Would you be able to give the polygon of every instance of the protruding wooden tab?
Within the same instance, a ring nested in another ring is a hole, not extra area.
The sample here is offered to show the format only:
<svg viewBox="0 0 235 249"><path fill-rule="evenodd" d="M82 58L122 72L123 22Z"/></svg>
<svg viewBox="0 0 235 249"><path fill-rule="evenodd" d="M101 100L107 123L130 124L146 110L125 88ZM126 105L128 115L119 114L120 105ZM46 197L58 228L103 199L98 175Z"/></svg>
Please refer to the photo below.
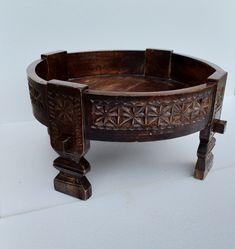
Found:
<svg viewBox="0 0 235 249"><path fill-rule="evenodd" d="M214 119L212 125L212 131L217 133L224 134L224 133L226 129L227 123L227 121L222 120Z"/></svg>
<svg viewBox="0 0 235 249"><path fill-rule="evenodd" d="M62 54L66 53L67 55L67 51L63 50L56 50L58 51L54 51L47 53L41 54L41 58L43 59L47 59L48 57L57 56L60 54Z"/></svg>
<svg viewBox="0 0 235 249"><path fill-rule="evenodd" d="M145 75L154 76L165 78L169 78L170 77L171 61L172 51L166 50L146 49L145 54L145 60L146 58L145 67Z"/></svg>
<svg viewBox="0 0 235 249"><path fill-rule="evenodd" d="M223 72L219 71L215 71L214 73L210 75L207 79L208 83L211 83L216 82L216 83L220 81L223 81L225 79L226 81L227 76L227 72L221 71Z"/></svg>
<svg viewBox="0 0 235 249"><path fill-rule="evenodd" d="M88 86L84 84L77 83L66 81L61 80L57 80L53 79L53 80L48 81L48 88L56 87L58 92L60 87L64 92L64 89L67 93L72 94L73 94L74 90L72 89L77 89L81 92L88 88ZM76 96L77 93L75 92L74 96ZM72 90L69 90L70 89Z"/></svg>
<svg viewBox="0 0 235 249"><path fill-rule="evenodd" d="M56 51L54 52L49 53L45 54L42 54L41 57L42 59L46 59L47 63L47 80L56 79L62 80L66 80L68 79L67 66L67 51Z"/></svg>

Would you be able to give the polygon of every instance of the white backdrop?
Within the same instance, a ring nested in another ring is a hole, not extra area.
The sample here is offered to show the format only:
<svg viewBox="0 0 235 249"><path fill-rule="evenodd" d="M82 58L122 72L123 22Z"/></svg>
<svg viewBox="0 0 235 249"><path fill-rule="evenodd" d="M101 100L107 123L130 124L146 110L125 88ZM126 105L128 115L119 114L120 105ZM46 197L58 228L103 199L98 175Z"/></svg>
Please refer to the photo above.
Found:
<svg viewBox="0 0 235 249"><path fill-rule="evenodd" d="M23 0L19 1L7 0L0 0L0 56L1 66L0 81L1 85L0 96L0 123L33 120L29 98L25 71L28 64L39 58L41 53L57 50L78 51L86 50L123 49L135 49L156 48L172 49L176 52L187 54L208 60L217 64L230 73L226 93L231 96L234 92L235 72L234 64L235 51L234 47L235 41L235 0L199 0L195 1L185 0L172 1L168 0L147 0L143 1L125 0L95 0L91 1L73 0Z"/></svg>

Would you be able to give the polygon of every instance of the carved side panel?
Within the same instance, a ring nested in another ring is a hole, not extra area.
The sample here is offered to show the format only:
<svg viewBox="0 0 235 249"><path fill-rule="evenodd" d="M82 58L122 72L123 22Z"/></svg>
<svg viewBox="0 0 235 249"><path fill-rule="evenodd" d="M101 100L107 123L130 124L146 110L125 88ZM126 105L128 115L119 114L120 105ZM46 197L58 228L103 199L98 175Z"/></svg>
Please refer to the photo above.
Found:
<svg viewBox="0 0 235 249"><path fill-rule="evenodd" d="M212 89L207 90L207 91L177 98L167 98L157 97L153 100L137 99L132 99L128 101L111 99L107 100L96 99L92 99L92 129L122 130L170 130L175 128L197 123L202 121L208 118L212 107L212 99L213 93Z"/></svg>
<svg viewBox="0 0 235 249"><path fill-rule="evenodd" d="M64 157L70 158L74 160L80 158L86 151L89 145L89 141L87 141L85 137L83 105L83 98L82 89L70 87L73 84L67 85L67 82L59 81L50 81L48 85L48 113L49 131L51 139L51 145L58 153ZM58 82L60 83L58 86Z"/></svg>
<svg viewBox="0 0 235 249"><path fill-rule="evenodd" d="M45 114L47 113L47 107L45 89L46 89L45 85L37 83L30 78L28 78L28 82L30 97L33 110L33 112L36 118L45 125L47 125L47 119Z"/></svg>
<svg viewBox="0 0 235 249"><path fill-rule="evenodd" d="M43 96L40 90L41 89L38 89L35 83L30 79L28 79L29 91L30 95L31 103L35 106L40 110L44 111L45 109L45 105L43 100Z"/></svg>

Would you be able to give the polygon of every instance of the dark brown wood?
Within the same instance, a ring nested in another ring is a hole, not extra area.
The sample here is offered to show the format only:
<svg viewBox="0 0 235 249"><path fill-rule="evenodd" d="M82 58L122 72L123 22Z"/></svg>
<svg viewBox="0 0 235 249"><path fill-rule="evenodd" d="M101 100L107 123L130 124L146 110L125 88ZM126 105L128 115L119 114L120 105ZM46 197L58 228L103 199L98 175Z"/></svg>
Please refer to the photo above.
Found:
<svg viewBox="0 0 235 249"><path fill-rule="evenodd" d="M91 185L90 183L85 176L86 173L90 170L90 166L89 164L84 157L81 157L78 163L74 161L62 157L58 157L54 162L53 164L55 168L57 168L60 172L56 177L54 180L54 186L57 191L67 194L80 199L85 200L89 198L91 196L92 192Z"/></svg>
<svg viewBox="0 0 235 249"><path fill-rule="evenodd" d="M227 124L227 121L222 120L214 119L212 125L212 131L216 133L224 134Z"/></svg>
<svg viewBox="0 0 235 249"><path fill-rule="evenodd" d="M142 75L96 75L94 76L89 76L70 79L69 81L74 82L85 84L89 87L90 90L122 92L146 92L161 91L174 90L184 88L189 85L170 79L166 79L157 77Z"/></svg>
<svg viewBox="0 0 235 249"><path fill-rule="evenodd" d="M55 52L44 54L41 55L41 58L46 61L46 70L47 74L46 79L49 80L53 79L66 80L68 79L67 64L67 52L65 51L59 51Z"/></svg>
<svg viewBox="0 0 235 249"><path fill-rule="evenodd" d="M96 75L115 74L113 75L120 74L135 74L139 75L144 73L145 52L143 51L99 51L95 52L72 53L67 56L68 76L70 78L75 78L85 76Z"/></svg>
<svg viewBox="0 0 235 249"><path fill-rule="evenodd" d="M214 132L223 133L226 125L226 121L219 120L221 113L225 87L227 77L227 73L226 73L221 70L216 70L213 74L208 77L208 84L212 85L216 84L216 91L214 97L213 103L213 107L211 111L211 117L206 128L200 131L200 142L197 153L198 157L194 173L194 177L198 179L203 180L206 176L213 164L213 160L214 156L212 150L215 145L216 140L214 137Z"/></svg>
<svg viewBox="0 0 235 249"><path fill-rule="evenodd" d="M151 49L146 49L145 56L145 75L160 77L164 78L169 79L171 75L171 67L172 51L168 51Z"/></svg>
<svg viewBox="0 0 235 249"><path fill-rule="evenodd" d="M90 168L90 166L83 156L89 148L89 140L86 139L85 129L84 106L83 93L87 86L69 82L56 80L49 80L47 86L49 132L51 140L51 145L60 156L59 158L54 161L54 165L60 172L54 180L55 189L59 191L81 199L85 200L91 196L91 186L85 175Z"/></svg>
<svg viewBox="0 0 235 249"><path fill-rule="evenodd" d="M198 157L194 173L194 177L198 179L203 180L206 176L213 164L213 160L214 156L213 157L212 149L214 148L216 140L213 136L214 134L212 133L210 128L206 128L200 132L200 142L197 153Z"/></svg>
<svg viewBox="0 0 235 249"><path fill-rule="evenodd" d="M87 100L87 113L91 113L93 115L88 116L88 126L87 133L89 138L97 140L126 142L139 141L151 141L177 137L201 130L206 126L209 120L212 104L212 100L214 92L214 88L210 86L210 87L187 94L177 94L169 96L118 96L114 98L111 96L88 94L89 103Z"/></svg>
<svg viewBox="0 0 235 249"><path fill-rule="evenodd" d="M198 155L194 176L199 179L204 179L212 165L213 159L212 150L215 144L214 133L224 133L226 122L220 119L227 75L222 69L213 64L203 60L173 53L173 51L149 49L145 51L105 51L70 53L60 51L42 55L40 60L34 62L28 67L27 71L31 101L35 117L42 123L48 127L52 148L60 155L54 162L54 165L60 172L55 179L54 184L56 190L84 200L91 196L91 186L85 175L91 167L84 157L89 148L89 140L118 141L122 142L141 141L150 141L166 139L182 136L200 131L200 142L197 155Z"/></svg>

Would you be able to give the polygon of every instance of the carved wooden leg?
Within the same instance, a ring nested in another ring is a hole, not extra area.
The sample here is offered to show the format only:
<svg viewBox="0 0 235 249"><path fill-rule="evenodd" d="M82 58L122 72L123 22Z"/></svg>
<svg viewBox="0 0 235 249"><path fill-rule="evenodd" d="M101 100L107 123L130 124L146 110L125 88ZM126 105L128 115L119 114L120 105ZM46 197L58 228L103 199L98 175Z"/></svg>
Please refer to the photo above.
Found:
<svg viewBox="0 0 235 249"><path fill-rule="evenodd" d="M79 162L75 162L71 160L66 158L58 157L54 162L53 164L60 172L56 177L54 180L54 184L55 190L72 196L78 198L82 200L86 200L91 196L92 192L91 184L90 183L85 176L86 173L90 170L90 166L87 160L83 157L80 158Z"/></svg>
<svg viewBox="0 0 235 249"><path fill-rule="evenodd" d="M54 165L60 172L54 180L54 186L56 190L80 199L85 200L91 196L91 185L85 176L85 175L90 169L90 165L83 156L85 155L89 148L90 142L86 136L85 125L86 119L83 93L87 88L87 86L76 83L58 80L50 80L47 84L48 117L48 132L50 136L50 141L53 148L60 156L54 161ZM48 61L53 60L57 58L58 62L62 53L59 53L46 56Z"/></svg>
<svg viewBox="0 0 235 249"><path fill-rule="evenodd" d="M200 142L197 153L198 158L195 169L194 173L194 177L198 179L203 180L206 176L213 164L213 155L212 150L215 145L216 139L212 136L215 134L209 130L211 129L205 129L200 132Z"/></svg>
<svg viewBox="0 0 235 249"><path fill-rule="evenodd" d="M226 121L214 119L211 128L207 128L201 131L200 132L200 142L197 153L198 158L195 169L194 173L194 177L198 179L203 180L204 179L211 168L213 164L213 159L214 157L212 151L215 145L216 139L214 138L214 134L215 132L223 134L225 130L226 125Z"/></svg>

